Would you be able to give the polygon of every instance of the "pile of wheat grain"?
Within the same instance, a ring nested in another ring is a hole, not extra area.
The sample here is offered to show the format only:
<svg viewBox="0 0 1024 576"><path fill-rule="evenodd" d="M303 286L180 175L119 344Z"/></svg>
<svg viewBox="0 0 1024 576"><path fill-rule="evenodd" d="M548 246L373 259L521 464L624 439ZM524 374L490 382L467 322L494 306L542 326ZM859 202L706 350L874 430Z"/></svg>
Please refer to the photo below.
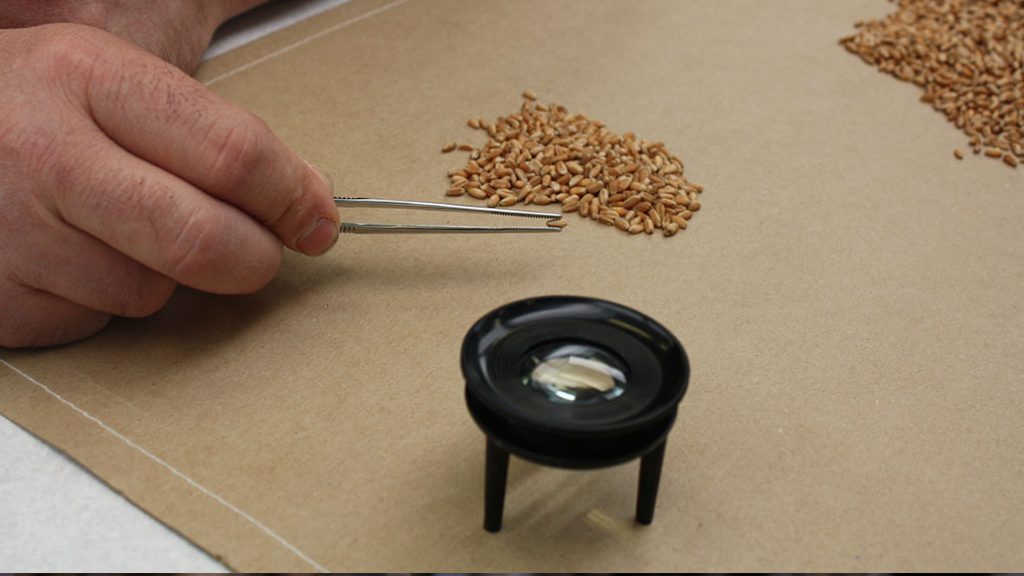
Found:
<svg viewBox="0 0 1024 576"><path fill-rule="evenodd" d="M969 136L969 144L975 153L998 159L1015 168L1024 158L1024 0L899 0L897 11L880 20L856 23L857 33L839 41L845 48L883 71L920 86L925 90L921 100L930 104ZM958 160L964 156L961 150L953 150Z"/></svg>
<svg viewBox="0 0 1024 576"><path fill-rule="evenodd" d="M489 206L512 206L518 203L544 205L560 202L563 213L573 213L632 234L661 232L668 237L686 228L691 217L702 206L698 198L704 188L686 180L681 160L666 150L664 144L638 139L633 133L615 134L599 122L580 114L569 114L563 106L538 104L532 92L527 91L519 113L500 117L492 124L482 119L472 119L467 122L470 127L485 131L490 139L482 148L452 142L444 146L443 152L462 150L470 153L466 167L449 171L451 186L446 193L450 196L467 196L486 201Z"/></svg>

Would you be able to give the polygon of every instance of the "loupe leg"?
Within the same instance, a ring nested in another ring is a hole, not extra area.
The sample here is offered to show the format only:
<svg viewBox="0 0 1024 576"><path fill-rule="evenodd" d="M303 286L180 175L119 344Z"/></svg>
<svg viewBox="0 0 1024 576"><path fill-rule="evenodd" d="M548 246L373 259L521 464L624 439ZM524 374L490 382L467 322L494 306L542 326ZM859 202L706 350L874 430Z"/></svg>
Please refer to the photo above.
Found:
<svg viewBox="0 0 1024 576"><path fill-rule="evenodd" d="M495 444L489 437L486 448L485 493L485 506L484 529L490 532L497 532L501 529L509 461L510 457L508 452Z"/></svg>
<svg viewBox="0 0 1024 576"><path fill-rule="evenodd" d="M644 526L652 523L653 519L665 450L666 442L662 443L641 458L638 494L636 508L636 521Z"/></svg>

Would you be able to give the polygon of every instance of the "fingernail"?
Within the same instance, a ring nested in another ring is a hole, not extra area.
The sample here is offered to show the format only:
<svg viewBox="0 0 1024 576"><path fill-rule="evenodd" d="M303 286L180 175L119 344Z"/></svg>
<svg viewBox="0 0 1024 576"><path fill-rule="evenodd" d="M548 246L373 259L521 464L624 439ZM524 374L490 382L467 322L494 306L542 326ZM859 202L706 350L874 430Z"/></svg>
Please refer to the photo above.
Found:
<svg viewBox="0 0 1024 576"><path fill-rule="evenodd" d="M299 237L295 244L297 250L302 253L313 256L320 255L327 252L337 241L339 234L338 225L326 218L317 218Z"/></svg>

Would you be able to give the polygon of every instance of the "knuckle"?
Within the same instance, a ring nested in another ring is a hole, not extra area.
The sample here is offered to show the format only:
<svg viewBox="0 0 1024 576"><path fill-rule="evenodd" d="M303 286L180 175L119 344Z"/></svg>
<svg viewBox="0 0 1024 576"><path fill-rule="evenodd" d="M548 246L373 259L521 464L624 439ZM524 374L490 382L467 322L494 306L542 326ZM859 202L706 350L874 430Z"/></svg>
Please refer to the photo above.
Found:
<svg viewBox="0 0 1024 576"><path fill-rule="evenodd" d="M172 280L156 273L145 270L141 277L130 283L127 296L119 299L114 313L122 316L139 318L149 316L163 308L170 298L177 284Z"/></svg>
<svg viewBox="0 0 1024 576"><path fill-rule="evenodd" d="M123 177L119 170L106 169L111 157L104 153L97 153L100 135L73 139L66 135L57 137L46 146L47 142L40 142L38 152L35 156L34 166L45 171L47 184L53 198L69 201L73 198L75 202L80 202L84 199L93 200L111 193L106 188L113 188L112 183ZM106 182L95 181L87 175L100 170L107 172Z"/></svg>
<svg viewBox="0 0 1024 576"><path fill-rule="evenodd" d="M89 336L101 330L109 322L109 315L79 307L62 301L31 288L0 279L0 347L9 348L42 347L72 342Z"/></svg>
<svg viewBox="0 0 1024 576"><path fill-rule="evenodd" d="M194 209L186 218L168 252L167 256L170 275L174 278L183 279L206 278L217 273L221 264L214 231L221 229L220 216L218 212L198 209Z"/></svg>
<svg viewBox="0 0 1024 576"><path fill-rule="evenodd" d="M3 261L11 259L18 259L24 251L24 243L26 238L37 238L40 231L47 231L50 225L48 219L43 216L44 210L36 199L32 187L27 190L13 187L9 188L0 183L0 203L3 207L0 211L0 270L4 267Z"/></svg>
<svg viewBox="0 0 1024 576"><path fill-rule="evenodd" d="M33 54L40 71L44 73L46 78L54 81L61 82L71 79L88 80L96 69L107 61L107 53L99 36L100 32L92 27L74 24L54 24L41 27L46 31L45 40L37 44Z"/></svg>
<svg viewBox="0 0 1024 576"><path fill-rule="evenodd" d="M209 131L206 141L212 160L210 166L210 181L219 181L225 189L236 190L248 185L251 177L267 159L267 149L273 135L265 122L251 115L239 113L214 124Z"/></svg>
<svg viewBox="0 0 1024 576"><path fill-rule="evenodd" d="M61 104L60 93L50 90L39 91L28 85L21 86L0 86L0 168L2 172L17 177L22 182L31 182L49 174L49 167L63 158L68 140L80 133L80 126ZM8 88L12 92L5 92L3 88Z"/></svg>
<svg viewBox="0 0 1024 576"><path fill-rule="evenodd" d="M257 291L270 282L277 270L281 259L280 246L273 252L259 245L247 246L245 253L240 253L230 247L237 238L226 238L223 231L236 227L226 220L233 217L231 213L206 210L197 210L189 214L167 254L168 270L167 275L183 284L218 293L248 293Z"/></svg>
<svg viewBox="0 0 1024 576"><path fill-rule="evenodd" d="M25 336L25 328L21 326L23 311L19 303L16 287L0 279L0 347L15 348L26 345Z"/></svg>
<svg viewBox="0 0 1024 576"><path fill-rule="evenodd" d="M48 173L48 168L56 164L61 158L63 137L53 127L31 118L13 118L0 129L0 153L3 157L5 165L12 171L26 178Z"/></svg>
<svg viewBox="0 0 1024 576"><path fill-rule="evenodd" d="M266 222L267 226L279 233L287 234L288 239L299 232L299 227L306 225L315 217L318 211L316 198L311 195L297 192L303 188L296 187L291 193L283 194L280 199L281 205L280 211Z"/></svg>

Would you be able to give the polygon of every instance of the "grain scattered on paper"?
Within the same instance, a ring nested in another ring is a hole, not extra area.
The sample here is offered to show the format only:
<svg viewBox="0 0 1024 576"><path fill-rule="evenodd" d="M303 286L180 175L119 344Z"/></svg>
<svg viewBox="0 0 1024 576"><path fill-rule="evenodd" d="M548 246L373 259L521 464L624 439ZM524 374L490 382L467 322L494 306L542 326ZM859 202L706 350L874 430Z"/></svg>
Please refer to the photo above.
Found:
<svg viewBox="0 0 1024 576"><path fill-rule="evenodd" d="M881 71L918 85L924 90L921 100L941 112L968 136L970 146L974 153L997 159L1014 168L1024 157L1024 0L898 0L896 11L881 19L856 23L857 33L839 40L844 47ZM955 150L954 155L959 159L963 155Z"/></svg>
<svg viewBox="0 0 1024 576"><path fill-rule="evenodd" d="M663 143L644 140L629 132L620 135L610 130L601 122L580 114L570 114L564 106L557 104L539 104L533 91L525 90L520 112L497 118L493 124L479 118L469 119L466 125L487 132L488 140L480 149L461 144L457 149L471 152L464 168L449 170L450 186L448 195L462 196L460 191L491 206L509 207L517 204L545 206L560 203L563 214L575 214L616 230L635 235L661 233L668 238L687 228L687 221L702 207L699 199L704 187L686 180L682 160L668 151ZM565 219L551 225L566 226Z"/></svg>

